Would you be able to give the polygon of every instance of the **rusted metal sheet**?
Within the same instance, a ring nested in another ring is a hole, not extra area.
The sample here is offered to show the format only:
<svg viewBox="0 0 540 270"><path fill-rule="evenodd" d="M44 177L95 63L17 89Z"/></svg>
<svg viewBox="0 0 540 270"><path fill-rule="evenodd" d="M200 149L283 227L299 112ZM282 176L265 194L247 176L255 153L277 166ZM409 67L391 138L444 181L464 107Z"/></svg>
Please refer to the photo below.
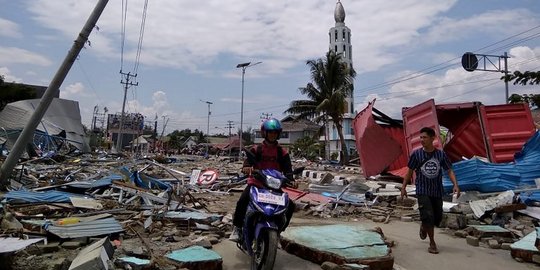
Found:
<svg viewBox="0 0 540 270"><path fill-rule="evenodd" d="M489 143L488 155L491 161L496 163L509 162L514 160L514 154L520 150L524 144L534 133L535 129L530 110L527 104L511 104L487 106L482 106L481 111L485 134Z"/></svg>
<svg viewBox="0 0 540 270"><path fill-rule="evenodd" d="M407 143L407 154L408 156L415 150L422 147L419 136L420 134L420 129L424 127L429 127L434 129L436 133L436 138L434 142L435 147L441 148L441 144L439 138L439 126L434 99L429 100L410 108L403 108L402 112L404 123L405 136Z"/></svg>
<svg viewBox="0 0 540 270"><path fill-rule="evenodd" d="M400 143L396 142L380 125L376 123L373 117L373 110L374 101L369 103L365 109L358 113L353 122L354 131L356 140L356 148L360 149L359 154L363 173L367 177L376 175L391 165L402 153ZM381 147L382 144L386 147Z"/></svg>

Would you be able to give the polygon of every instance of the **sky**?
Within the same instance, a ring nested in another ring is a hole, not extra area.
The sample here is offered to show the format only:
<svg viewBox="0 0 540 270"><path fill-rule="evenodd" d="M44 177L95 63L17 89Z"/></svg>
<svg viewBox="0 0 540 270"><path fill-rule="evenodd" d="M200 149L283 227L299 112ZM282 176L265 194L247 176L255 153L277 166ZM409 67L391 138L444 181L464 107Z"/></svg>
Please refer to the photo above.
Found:
<svg viewBox="0 0 540 270"><path fill-rule="evenodd" d="M309 69L305 61L324 57L329 47L328 30L335 25L334 14L336 0L265 1L261 0L170 0L148 0L140 54L137 54L145 0L110 0L89 38L89 42L81 52L60 88L60 97L79 101L83 124L90 127L95 106L101 113L106 107L109 113L121 112L124 90L119 71L136 73L137 86L130 87L126 94L126 112L143 114L148 123L158 121L158 132L188 129L198 129L211 134L228 133L227 122L234 122L233 134L240 127L242 107L242 70L235 67L241 62L263 63L246 68L244 79L243 129L258 128L264 114L280 119L292 100L306 99L297 89L310 82ZM461 56L466 52L488 55L497 68L504 69L504 62L499 66L498 57L508 53L508 71L540 70L540 6L537 0L390 0L386 1L342 0L346 15L345 23L352 31L353 65L357 73L354 94L355 109L360 112L370 100L376 99L375 107L390 116L401 119L401 110L433 98L437 104L479 101L488 105L505 103L505 84L499 80L503 73L484 71L467 72L460 66ZM0 73L6 81L48 86L98 0L0 0ZM540 93L538 86L518 86L509 84L509 94ZM485 68L496 68L487 60ZM211 102L209 122L207 101Z"/></svg>

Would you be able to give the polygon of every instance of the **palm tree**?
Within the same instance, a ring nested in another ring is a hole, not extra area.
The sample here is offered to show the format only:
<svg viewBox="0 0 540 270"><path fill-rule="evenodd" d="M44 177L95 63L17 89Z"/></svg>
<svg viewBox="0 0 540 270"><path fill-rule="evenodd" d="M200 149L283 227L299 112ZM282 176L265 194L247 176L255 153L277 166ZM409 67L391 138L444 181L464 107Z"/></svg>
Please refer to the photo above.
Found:
<svg viewBox="0 0 540 270"><path fill-rule="evenodd" d="M299 90L302 94L307 96L307 100L295 100L290 103L290 107L284 112L294 115L299 118L307 119L311 119L315 122L322 123L325 117L329 117L334 124L338 132L340 140L343 160L342 161L345 165L349 160L349 154L347 150L343 133L342 123L344 114L347 110L347 104L345 98L352 94L353 88L353 80L357 73L346 63L342 61L341 54L337 54L330 50L326 55L326 57L315 60L308 60L306 64L310 67L312 83L310 82L304 87L300 87Z"/></svg>

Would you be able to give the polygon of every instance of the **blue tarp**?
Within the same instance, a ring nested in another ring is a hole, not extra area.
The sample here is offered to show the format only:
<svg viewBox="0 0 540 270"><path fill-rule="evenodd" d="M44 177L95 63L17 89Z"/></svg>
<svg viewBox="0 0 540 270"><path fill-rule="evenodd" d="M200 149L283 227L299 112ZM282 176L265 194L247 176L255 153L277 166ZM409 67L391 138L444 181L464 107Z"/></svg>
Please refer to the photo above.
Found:
<svg viewBox="0 0 540 270"><path fill-rule="evenodd" d="M121 170L122 173L129 176L131 182L132 182L138 187L144 188L147 189L154 189L156 188L162 190L168 190L172 189L172 186L159 180L155 178L153 178L147 175L144 175L145 180L141 179L140 175L139 174L136 170L132 172L126 167L122 167Z"/></svg>
<svg viewBox="0 0 540 270"><path fill-rule="evenodd" d="M537 131L525 144L520 152L515 154L515 162L511 163L503 163L499 164L484 162L478 159L473 159L461 161L453 164L453 169L456 175L461 191L468 191L474 190L482 192L496 192L516 189L535 185L534 179L540 178L540 131ZM445 173L443 184L445 192L451 192L453 185Z"/></svg>
<svg viewBox="0 0 540 270"><path fill-rule="evenodd" d="M70 197L81 197L81 195L66 192L58 191L45 191L41 192L31 191L20 190L16 191L11 191L3 196L8 203L12 204L23 203L70 203Z"/></svg>

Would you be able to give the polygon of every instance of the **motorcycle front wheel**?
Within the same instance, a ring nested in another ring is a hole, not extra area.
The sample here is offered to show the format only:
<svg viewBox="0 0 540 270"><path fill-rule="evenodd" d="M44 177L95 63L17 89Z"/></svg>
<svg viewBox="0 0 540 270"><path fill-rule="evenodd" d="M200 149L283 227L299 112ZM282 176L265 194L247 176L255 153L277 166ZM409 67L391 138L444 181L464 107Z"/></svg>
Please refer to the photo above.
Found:
<svg viewBox="0 0 540 270"><path fill-rule="evenodd" d="M256 242L254 253L251 259L251 270L272 270L274 265L276 255L278 246L278 235L277 231L273 230L262 230Z"/></svg>

